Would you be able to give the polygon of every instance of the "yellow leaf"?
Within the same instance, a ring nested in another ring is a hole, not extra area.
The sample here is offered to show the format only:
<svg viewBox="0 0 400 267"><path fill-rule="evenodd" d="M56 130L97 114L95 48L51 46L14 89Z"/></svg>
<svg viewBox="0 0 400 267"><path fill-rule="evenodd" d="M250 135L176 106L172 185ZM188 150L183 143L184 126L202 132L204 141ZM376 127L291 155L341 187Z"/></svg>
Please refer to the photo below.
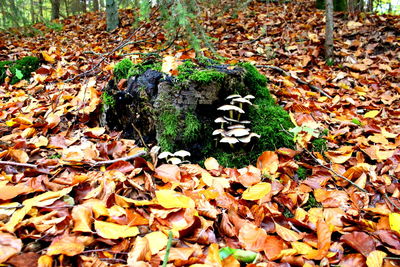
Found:
<svg viewBox="0 0 400 267"><path fill-rule="evenodd" d="M52 64L55 63L55 59L46 52L44 51L43 50L42 55L43 57L45 61L46 61Z"/></svg>
<svg viewBox="0 0 400 267"><path fill-rule="evenodd" d="M386 256L387 254L381 251L375 250L370 253L367 258L366 263L368 267L381 267L383 264L383 260Z"/></svg>
<svg viewBox="0 0 400 267"><path fill-rule="evenodd" d="M280 237L286 241L290 242L299 240L300 238L301 240L301 236L297 233L276 223L275 224L275 228L277 233Z"/></svg>
<svg viewBox="0 0 400 267"><path fill-rule="evenodd" d="M271 190L271 184L269 183L262 182L248 188L244 191L242 195L242 199L249 200L258 200L266 196Z"/></svg>
<svg viewBox="0 0 400 267"><path fill-rule="evenodd" d="M393 230L399 233L400 235L400 213L390 213L389 216L389 222L391 230Z"/></svg>
<svg viewBox="0 0 400 267"><path fill-rule="evenodd" d="M41 267L52 267L53 265L53 258L50 256L46 255L42 255L38 260L38 265L36 266Z"/></svg>
<svg viewBox="0 0 400 267"><path fill-rule="evenodd" d="M300 254L304 255L309 253L314 249L311 246L305 243L296 241L291 243L292 247L292 248L296 250L298 254Z"/></svg>
<svg viewBox="0 0 400 267"><path fill-rule="evenodd" d="M195 206L195 202L190 198L182 194L172 190L160 190L155 192L158 203L165 208L194 208Z"/></svg>
<svg viewBox="0 0 400 267"><path fill-rule="evenodd" d="M212 169L218 170L219 168L219 164L217 160L215 158L211 157L205 160L204 165L207 170L214 170Z"/></svg>
<svg viewBox="0 0 400 267"><path fill-rule="evenodd" d="M368 112L363 116L366 118L374 118L379 114L380 110L373 110Z"/></svg>
<svg viewBox="0 0 400 267"><path fill-rule="evenodd" d="M152 232L146 235L145 237L149 242L150 250L152 254L153 255L157 254L160 251L165 248L168 242L168 237L163 233L159 231L155 231L157 232Z"/></svg>
<svg viewBox="0 0 400 267"><path fill-rule="evenodd" d="M98 235L104 238L111 239L115 239L122 238L131 237L135 236L139 234L139 231L137 227L132 227L125 225L121 225L113 223L101 221L96 220L94 224L96 231Z"/></svg>
<svg viewBox="0 0 400 267"><path fill-rule="evenodd" d="M23 207L15 212L14 212L12 216L5 226L4 225L4 229L10 232L14 232L15 228L15 227L18 223L22 221L26 214L30 211L32 207L42 204L43 201L48 201L52 200L55 201L59 198L67 194L71 191L73 187L68 187L56 192L47 192L32 198L26 200L22 202Z"/></svg>

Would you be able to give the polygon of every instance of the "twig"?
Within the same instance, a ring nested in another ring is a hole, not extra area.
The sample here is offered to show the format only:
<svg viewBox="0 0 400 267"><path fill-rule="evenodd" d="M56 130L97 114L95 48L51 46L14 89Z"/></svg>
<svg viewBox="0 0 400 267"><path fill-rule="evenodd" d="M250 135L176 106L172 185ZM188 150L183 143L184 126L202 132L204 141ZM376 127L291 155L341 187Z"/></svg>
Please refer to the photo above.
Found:
<svg viewBox="0 0 400 267"><path fill-rule="evenodd" d="M24 207L25 206L21 204L17 206L0 206L0 209L6 209L4 210L11 209L15 209Z"/></svg>
<svg viewBox="0 0 400 267"><path fill-rule="evenodd" d="M116 162L122 161L126 161L142 156L147 154L147 152L145 151L141 151L133 155L124 157L111 160L104 161L100 161L91 163L83 162L82 163L88 164L93 166L104 165L112 164Z"/></svg>
<svg viewBox="0 0 400 267"><path fill-rule="evenodd" d="M314 160L318 165L328 170L338 177L342 178L343 179L354 186L358 189L363 192L368 193L368 191L360 187L356 184L346 177L340 174L339 174L331 168L321 163L310 151L305 148L303 148Z"/></svg>
<svg viewBox="0 0 400 267"><path fill-rule="evenodd" d="M37 169L38 167L38 166L34 164L22 163L15 162L11 161L1 161L0 159L0 165L5 165L16 166L20 167L33 168Z"/></svg>
<svg viewBox="0 0 400 267"><path fill-rule="evenodd" d="M400 210L400 207L395 204L389 197L387 194L387 193L382 194L384 195L384 196L388 201L391 205L399 210Z"/></svg>
<svg viewBox="0 0 400 267"><path fill-rule="evenodd" d="M172 232L170 229L168 236L168 241L166 249L166 254L165 254L162 267L166 267L168 262L170 251L172 243L172 239L173 235L172 236Z"/></svg>
<svg viewBox="0 0 400 267"><path fill-rule="evenodd" d="M320 88L311 84L308 82L304 81L297 77L291 75L291 74L280 68L275 66L265 65L256 65L256 67L261 68L267 68L275 70L282 73L287 76L291 77L301 84L306 85L313 90L316 91L320 92L320 93L329 98L333 98L332 97Z"/></svg>

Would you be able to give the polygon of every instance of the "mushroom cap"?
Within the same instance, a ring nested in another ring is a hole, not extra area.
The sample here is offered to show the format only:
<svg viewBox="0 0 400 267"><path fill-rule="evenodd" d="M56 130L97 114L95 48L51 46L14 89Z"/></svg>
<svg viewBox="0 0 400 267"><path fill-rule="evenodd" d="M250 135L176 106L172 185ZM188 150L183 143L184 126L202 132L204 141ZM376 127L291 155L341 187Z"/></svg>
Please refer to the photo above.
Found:
<svg viewBox="0 0 400 267"><path fill-rule="evenodd" d="M234 137L230 137L228 136L223 138L218 142L222 143L226 143L233 144L238 142L240 141L236 138Z"/></svg>
<svg viewBox="0 0 400 267"><path fill-rule="evenodd" d="M226 133L229 137L230 136L240 137L249 135L250 131L249 129L245 129L238 128L230 130Z"/></svg>
<svg viewBox="0 0 400 267"><path fill-rule="evenodd" d="M173 157L169 159L168 158L167 162L174 165L180 164L182 161L182 160L176 157Z"/></svg>
<svg viewBox="0 0 400 267"><path fill-rule="evenodd" d="M230 96L226 97L226 101L227 100L235 98L241 98L242 96L238 94L234 94L232 95L228 95Z"/></svg>
<svg viewBox="0 0 400 267"><path fill-rule="evenodd" d="M171 156L173 156L173 154L167 151L163 151L165 152L160 153L158 156L159 159L163 159L167 158Z"/></svg>
<svg viewBox="0 0 400 267"><path fill-rule="evenodd" d="M243 136L245 137L238 138L239 141L243 143L248 143L250 142L252 137L255 137L260 138L261 136L255 133L251 133L247 136Z"/></svg>
<svg viewBox="0 0 400 267"><path fill-rule="evenodd" d="M225 134L225 130L223 129L217 129L213 131L212 135L218 135L219 134L224 135Z"/></svg>
<svg viewBox="0 0 400 267"><path fill-rule="evenodd" d="M224 123L229 122L227 120L222 117L219 117L213 121L216 123Z"/></svg>
<svg viewBox="0 0 400 267"><path fill-rule="evenodd" d="M180 151L176 151L173 155L179 157L184 158L188 156L191 156L191 153L187 151L183 150L178 150Z"/></svg>
<svg viewBox="0 0 400 267"><path fill-rule="evenodd" d="M233 100L232 98L231 104L234 104L235 102L244 103L251 105L253 104L247 99L245 98L234 98Z"/></svg>
<svg viewBox="0 0 400 267"><path fill-rule="evenodd" d="M247 120L245 121L240 121L226 117L227 116L222 117L227 120L229 122L233 122L239 124L250 124L251 122Z"/></svg>
<svg viewBox="0 0 400 267"><path fill-rule="evenodd" d="M255 99L255 96L251 95L247 95L243 98L248 99Z"/></svg>
<svg viewBox="0 0 400 267"><path fill-rule="evenodd" d="M220 107L219 106L218 110L228 111L232 110L236 111L240 113L244 113L246 112L242 109L236 106L232 105L224 105Z"/></svg>
<svg viewBox="0 0 400 267"><path fill-rule="evenodd" d="M235 129L240 128L244 129L246 127L244 125L240 124L237 124L229 126L226 128L231 129Z"/></svg>

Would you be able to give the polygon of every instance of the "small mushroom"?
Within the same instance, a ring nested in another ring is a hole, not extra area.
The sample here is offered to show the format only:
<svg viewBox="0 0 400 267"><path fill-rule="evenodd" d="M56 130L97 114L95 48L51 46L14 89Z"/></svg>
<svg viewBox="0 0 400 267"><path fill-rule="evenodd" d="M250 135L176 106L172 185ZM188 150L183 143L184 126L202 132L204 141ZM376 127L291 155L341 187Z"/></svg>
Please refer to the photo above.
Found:
<svg viewBox="0 0 400 267"><path fill-rule="evenodd" d="M249 135L250 131L249 129L245 129L238 128L230 130L226 133L229 136L241 137L244 136Z"/></svg>
<svg viewBox="0 0 400 267"><path fill-rule="evenodd" d="M174 165L178 165L178 164L182 163L182 160L176 157L171 157L173 158L170 158L166 161L169 163Z"/></svg>
<svg viewBox="0 0 400 267"><path fill-rule="evenodd" d="M237 111L239 113L245 113L245 111L239 107L232 105L224 105L220 107L219 106L218 110L227 111L229 111L230 118L234 119L233 118L233 111Z"/></svg>
<svg viewBox="0 0 400 267"><path fill-rule="evenodd" d="M247 95L243 98L248 99L254 99L256 98L252 95Z"/></svg>
<svg viewBox="0 0 400 267"><path fill-rule="evenodd" d="M251 122L247 120L243 121L240 121L226 117L227 116L222 117L225 119L229 122L231 122L239 124L250 124Z"/></svg>
<svg viewBox="0 0 400 267"><path fill-rule="evenodd" d="M223 124L225 123L229 123L228 122L224 117L219 117L213 121L216 123L221 123L221 128L223 128Z"/></svg>
<svg viewBox="0 0 400 267"><path fill-rule="evenodd" d="M165 151L163 152L158 155L158 159L167 159L172 156L173 156L173 154L167 151Z"/></svg>
<svg viewBox="0 0 400 267"><path fill-rule="evenodd" d="M234 125L228 126L227 128L231 130L232 129L236 129L240 128L244 129L246 127L244 125L240 124L236 124Z"/></svg>
<svg viewBox="0 0 400 267"><path fill-rule="evenodd" d="M232 94L234 95L228 95L230 96L226 97L226 101L227 100L235 98L241 98L241 95L237 94Z"/></svg>
<svg viewBox="0 0 400 267"><path fill-rule="evenodd" d="M187 151L183 150L180 150L178 151L173 154L174 156L182 158L182 160L186 157L192 156L191 155L191 153Z"/></svg>
<svg viewBox="0 0 400 267"><path fill-rule="evenodd" d="M234 98L233 100L232 98L231 104L233 104L237 102L239 103L239 107L242 108L244 102L245 103L251 105L253 104L247 99L245 98Z"/></svg>
<svg viewBox="0 0 400 267"><path fill-rule="evenodd" d="M241 142L244 143L249 143L253 137L260 138L261 136L255 133L251 133L248 135L237 139Z"/></svg>
<svg viewBox="0 0 400 267"><path fill-rule="evenodd" d="M213 131L212 135L225 135L225 133L226 133L224 129L217 129Z"/></svg>
<svg viewBox="0 0 400 267"><path fill-rule="evenodd" d="M234 148L233 144L237 143L240 141L236 138L234 137L230 137L228 136L223 138L218 142L223 143L228 143L232 149L233 148Z"/></svg>

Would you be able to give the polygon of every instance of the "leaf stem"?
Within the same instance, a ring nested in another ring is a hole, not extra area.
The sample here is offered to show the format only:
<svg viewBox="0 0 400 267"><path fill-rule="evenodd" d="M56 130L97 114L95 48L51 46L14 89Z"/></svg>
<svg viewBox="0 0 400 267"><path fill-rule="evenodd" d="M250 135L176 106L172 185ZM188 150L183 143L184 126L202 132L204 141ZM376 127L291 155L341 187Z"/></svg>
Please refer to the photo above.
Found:
<svg viewBox="0 0 400 267"><path fill-rule="evenodd" d="M172 236L172 232L170 229L168 236L168 241L166 249L166 254L165 254L162 267L166 267L168 262L170 251L172 243L172 239L173 235Z"/></svg>

